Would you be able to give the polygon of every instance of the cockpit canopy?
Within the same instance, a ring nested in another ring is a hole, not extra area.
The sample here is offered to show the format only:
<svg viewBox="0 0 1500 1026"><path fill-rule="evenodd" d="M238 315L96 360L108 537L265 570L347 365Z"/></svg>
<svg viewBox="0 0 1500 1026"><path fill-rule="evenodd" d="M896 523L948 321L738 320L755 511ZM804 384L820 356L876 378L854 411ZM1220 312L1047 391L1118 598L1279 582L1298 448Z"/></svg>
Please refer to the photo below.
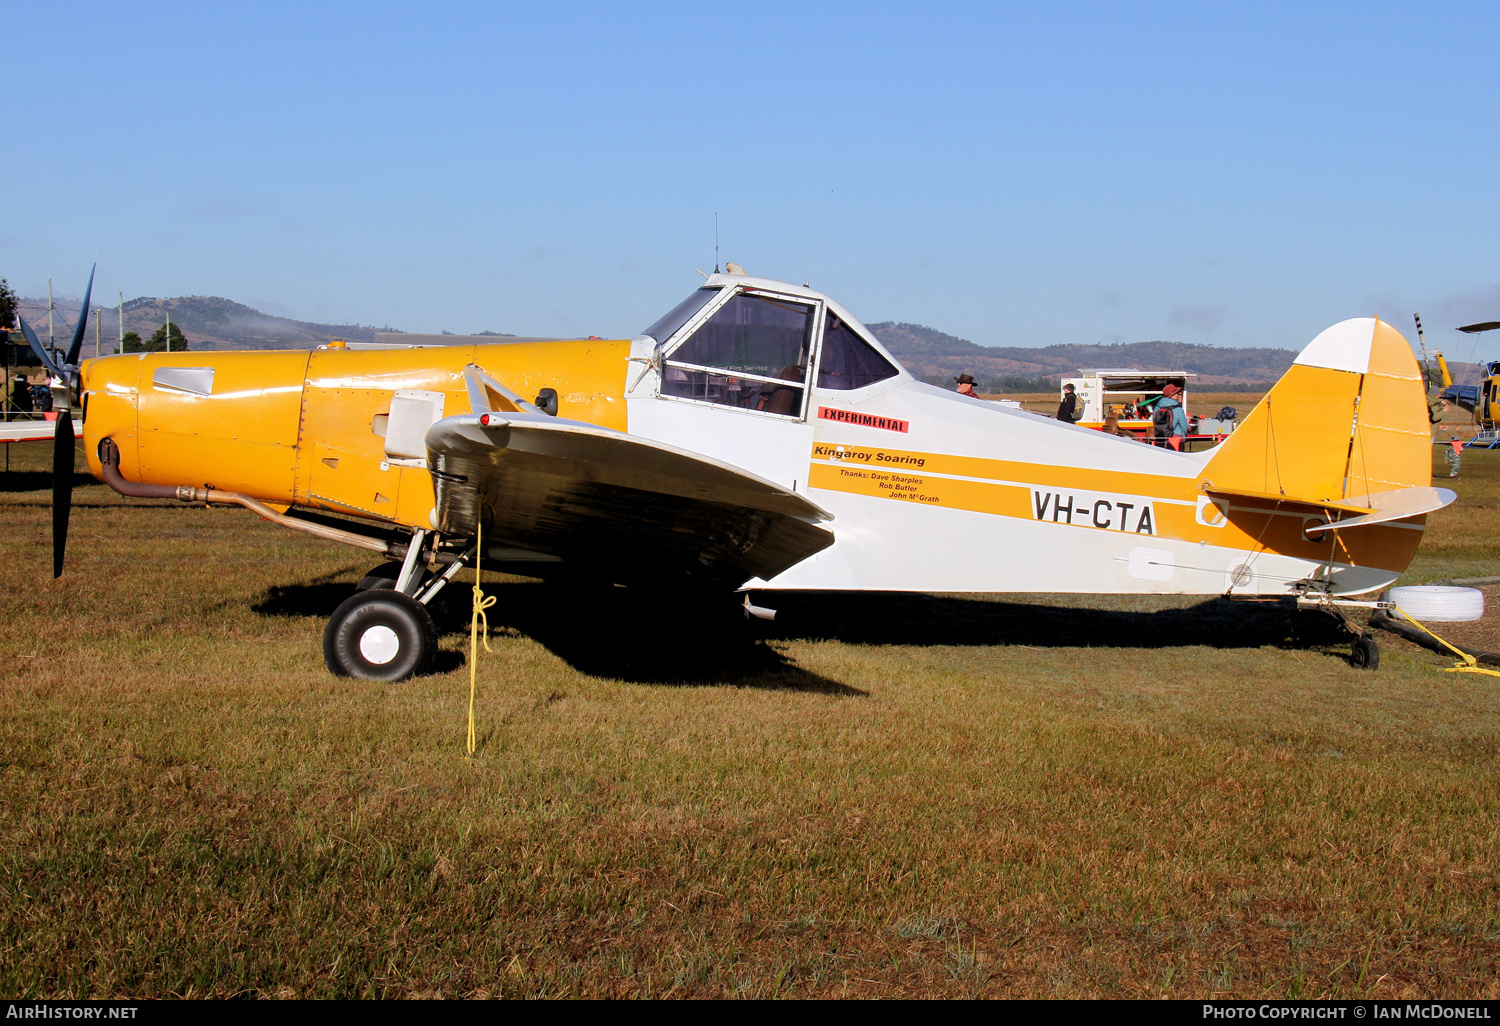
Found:
<svg viewBox="0 0 1500 1026"><path fill-rule="evenodd" d="M805 290L718 283L711 280L643 332L657 342L665 353L661 394L800 418L810 369L816 365L816 388L844 391L859 389L900 375L899 368L862 334L863 329L845 321L826 299Z"/></svg>

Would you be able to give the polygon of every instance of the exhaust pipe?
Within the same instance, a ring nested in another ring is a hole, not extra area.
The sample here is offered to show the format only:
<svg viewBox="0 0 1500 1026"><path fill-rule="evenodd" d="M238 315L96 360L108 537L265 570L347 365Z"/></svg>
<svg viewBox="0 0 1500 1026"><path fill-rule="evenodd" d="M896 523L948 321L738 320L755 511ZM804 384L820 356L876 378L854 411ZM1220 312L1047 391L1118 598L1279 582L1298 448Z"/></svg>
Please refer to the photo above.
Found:
<svg viewBox="0 0 1500 1026"><path fill-rule="evenodd" d="M278 512L257 499L238 493L209 488L149 484L126 481L118 471L119 451L111 437L100 441L99 454L104 482L119 494L129 497L150 498L174 498L180 501L239 505L278 525L319 537L391 556L393 552L392 544L386 540L307 521Z"/></svg>

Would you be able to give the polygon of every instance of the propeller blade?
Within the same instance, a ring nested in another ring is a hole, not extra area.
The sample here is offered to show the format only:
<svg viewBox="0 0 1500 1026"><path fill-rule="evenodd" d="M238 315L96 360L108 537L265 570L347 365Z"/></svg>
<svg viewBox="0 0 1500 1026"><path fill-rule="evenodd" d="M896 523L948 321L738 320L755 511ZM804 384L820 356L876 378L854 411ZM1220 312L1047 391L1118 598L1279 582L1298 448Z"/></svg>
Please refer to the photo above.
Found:
<svg viewBox="0 0 1500 1026"><path fill-rule="evenodd" d="M72 365L77 364L84 338L89 312L92 286L97 266L97 261L91 271L86 291L72 341L66 354L66 363Z"/></svg>
<svg viewBox="0 0 1500 1026"><path fill-rule="evenodd" d="M52 376L61 377L61 372L50 353L44 348L36 334L23 318L17 317L29 346L42 362Z"/></svg>
<svg viewBox="0 0 1500 1026"><path fill-rule="evenodd" d="M64 410L57 416L54 440L53 494L52 512L53 516L53 559L54 579L60 577L63 569L71 505L76 445L71 412Z"/></svg>

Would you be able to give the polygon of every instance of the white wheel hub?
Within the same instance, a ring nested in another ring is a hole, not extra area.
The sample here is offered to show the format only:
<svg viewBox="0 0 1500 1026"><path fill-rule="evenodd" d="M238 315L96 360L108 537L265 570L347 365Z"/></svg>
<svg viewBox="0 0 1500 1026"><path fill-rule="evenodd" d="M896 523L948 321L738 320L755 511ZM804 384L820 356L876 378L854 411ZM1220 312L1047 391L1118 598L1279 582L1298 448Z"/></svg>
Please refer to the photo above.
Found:
<svg viewBox="0 0 1500 1026"><path fill-rule="evenodd" d="M393 660L399 653L400 643L398 635L390 627L383 625L375 625L366 629L360 637L358 647L363 658L374 665L384 665Z"/></svg>

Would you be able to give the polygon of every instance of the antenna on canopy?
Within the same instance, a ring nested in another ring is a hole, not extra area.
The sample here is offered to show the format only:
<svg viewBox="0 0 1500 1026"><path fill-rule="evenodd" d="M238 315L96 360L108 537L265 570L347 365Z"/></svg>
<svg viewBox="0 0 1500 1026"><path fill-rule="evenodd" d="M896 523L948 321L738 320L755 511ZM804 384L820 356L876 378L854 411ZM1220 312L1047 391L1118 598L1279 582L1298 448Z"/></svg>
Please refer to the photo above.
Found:
<svg viewBox="0 0 1500 1026"><path fill-rule="evenodd" d="M1430 362L1426 348L1422 324L1419 313L1414 313L1414 318L1419 341L1420 350L1422 355L1422 362L1424 377L1424 391L1430 391L1431 385L1431 371Z"/></svg>
<svg viewBox="0 0 1500 1026"><path fill-rule="evenodd" d="M823 235L834 190L830 189L829 195L825 204L825 211L820 228L812 260L807 278L804 283L804 287L810 287L811 274L815 268L816 262L820 248Z"/></svg>
<svg viewBox="0 0 1500 1026"><path fill-rule="evenodd" d="M715 274L720 273L720 268L719 257L720 253L719 240L719 233L718 214L716 211L715 216Z"/></svg>

